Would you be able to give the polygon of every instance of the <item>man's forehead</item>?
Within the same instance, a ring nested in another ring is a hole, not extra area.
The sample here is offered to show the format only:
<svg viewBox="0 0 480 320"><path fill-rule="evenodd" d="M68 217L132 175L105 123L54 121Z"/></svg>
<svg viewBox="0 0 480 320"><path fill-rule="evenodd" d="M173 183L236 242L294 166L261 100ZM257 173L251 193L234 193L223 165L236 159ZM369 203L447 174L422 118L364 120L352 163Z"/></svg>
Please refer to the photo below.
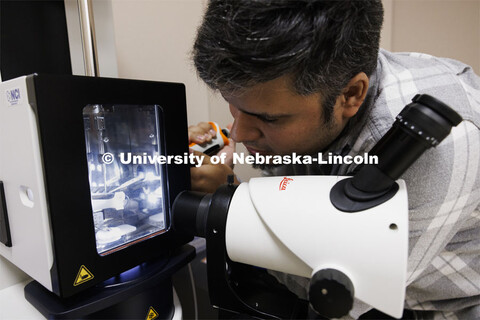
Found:
<svg viewBox="0 0 480 320"><path fill-rule="evenodd" d="M255 98L259 98L271 95L279 94L286 95L294 95L296 94L290 82L290 78L286 76L283 76L272 80L265 82L255 84L241 88L237 88L234 90L220 90L222 96L226 99L243 98L248 97Z"/></svg>
<svg viewBox="0 0 480 320"><path fill-rule="evenodd" d="M283 77L268 82L262 83L234 92L220 92L227 102L236 108L247 113L254 114L283 115L301 112L308 109L321 107L320 98L320 94L314 94L306 96L297 94L291 87L288 80Z"/></svg>
<svg viewBox="0 0 480 320"><path fill-rule="evenodd" d="M275 95L267 90L256 90L252 91L245 91L241 93L227 94L223 94L224 99L231 105L245 113L252 115L277 116L289 114L292 111L289 107L291 104L288 99L282 99L283 94L278 91L277 90Z"/></svg>

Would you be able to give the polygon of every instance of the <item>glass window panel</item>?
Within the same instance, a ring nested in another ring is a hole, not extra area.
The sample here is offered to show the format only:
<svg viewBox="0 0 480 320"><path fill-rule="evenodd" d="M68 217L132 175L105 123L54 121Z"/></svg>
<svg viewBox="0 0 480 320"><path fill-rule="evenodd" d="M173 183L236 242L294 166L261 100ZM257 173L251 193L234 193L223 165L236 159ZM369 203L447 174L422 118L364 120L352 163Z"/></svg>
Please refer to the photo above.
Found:
<svg viewBox="0 0 480 320"><path fill-rule="evenodd" d="M83 113L90 188L97 247L98 253L104 255L124 248L135 243L152 237L164 232L168 229L164 194L165 186L163 165L154 159L163 153L161 130L162 115L160 107L153 105L103 105L93 104L85 106Z"/></svg>

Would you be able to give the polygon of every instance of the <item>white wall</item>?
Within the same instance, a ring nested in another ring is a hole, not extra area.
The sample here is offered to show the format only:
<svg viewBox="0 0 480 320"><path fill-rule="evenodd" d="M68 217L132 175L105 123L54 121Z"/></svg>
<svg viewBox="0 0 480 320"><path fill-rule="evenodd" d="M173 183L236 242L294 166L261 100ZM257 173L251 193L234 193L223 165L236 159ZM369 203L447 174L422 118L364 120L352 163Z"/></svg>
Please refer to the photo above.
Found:
<svg viewBox="0 0 480 320"><path fill-rule="evenodd" d="M390 0L392 7L392 20L387 22L391 29L391 51L416 51L443 57L447 57L459 60L471 65L476 72L480 74L480 0Z"/></svg>
<svg viewBox="0 0 480 320"><path fill-rule="evenodd" d="M119 77L126 78L176 82L185 83L187 92L188 116L189 123L195 123L201 119L209 119L208 100L208 92L206 88L197 78L190 57L190 53L196 29L200 21L204 6L203 1L197 0L114 0L112 4Z"/></svg>

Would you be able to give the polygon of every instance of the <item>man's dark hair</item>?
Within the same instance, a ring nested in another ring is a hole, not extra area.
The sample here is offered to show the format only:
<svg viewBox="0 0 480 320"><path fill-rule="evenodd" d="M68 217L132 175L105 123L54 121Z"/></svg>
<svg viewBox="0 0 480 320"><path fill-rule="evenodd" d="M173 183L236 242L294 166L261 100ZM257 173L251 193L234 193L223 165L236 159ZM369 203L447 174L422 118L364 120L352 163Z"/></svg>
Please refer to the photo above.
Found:
<svg viewBox="0 0 480 320"><path fill-rule="evenodd" d="M202 24L199 28L193 50L193 60L199 76L213 89L225 92L233 92L286 75L290 77L293 90L302 96L320 92L325 110L325 122L330 119L335 100L352 77L364 71L369 77L376 68L381 26L383 21L383 8L380 0L342 0L332 1L308 0L210 0Z"/></svg>

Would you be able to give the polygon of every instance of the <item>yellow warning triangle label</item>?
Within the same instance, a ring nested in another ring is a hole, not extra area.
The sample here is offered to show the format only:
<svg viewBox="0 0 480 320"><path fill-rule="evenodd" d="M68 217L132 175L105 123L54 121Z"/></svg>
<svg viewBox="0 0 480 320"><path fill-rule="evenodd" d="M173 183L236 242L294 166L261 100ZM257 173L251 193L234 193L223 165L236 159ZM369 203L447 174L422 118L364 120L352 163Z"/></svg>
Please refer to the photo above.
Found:
<svg viewBox="0 0 480 320"><path fill-rule="evenodd" d="M80 268L78 273L74 282L74 286L77 286L86 282L94 278L93 274L83 265Z"/></svg>
<svg viewBox="0 0 480 320"><path fill-rule="evenodd" d="M145 320L152 320L158 318L159 315L153 307L150 307Z"/></svg>

